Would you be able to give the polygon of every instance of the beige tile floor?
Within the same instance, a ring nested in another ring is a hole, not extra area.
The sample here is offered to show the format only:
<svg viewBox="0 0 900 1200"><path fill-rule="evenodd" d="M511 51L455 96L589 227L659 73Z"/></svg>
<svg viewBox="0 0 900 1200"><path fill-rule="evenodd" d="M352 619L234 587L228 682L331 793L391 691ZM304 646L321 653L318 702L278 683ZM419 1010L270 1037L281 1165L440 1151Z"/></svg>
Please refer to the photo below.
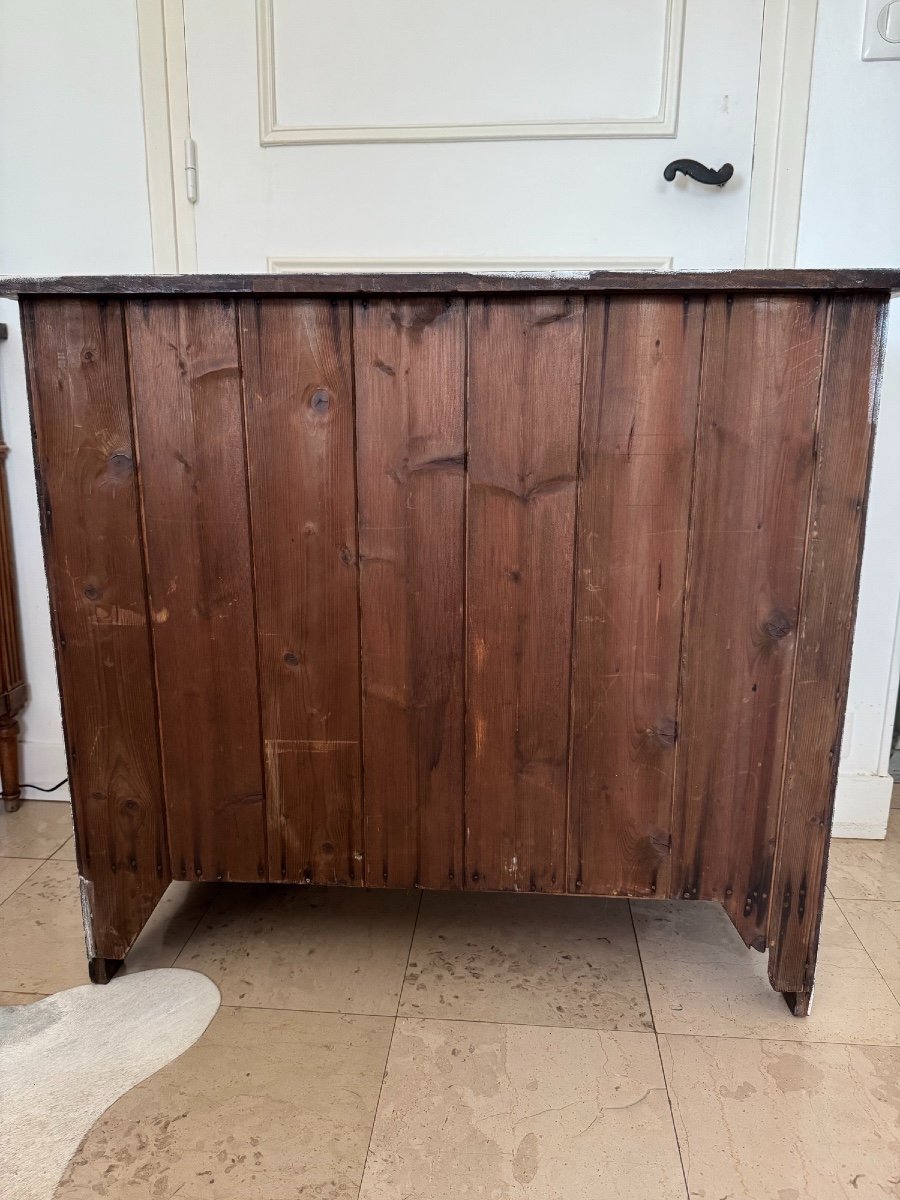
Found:
<svg viewBox="0 0 900 1200"><path fill-rule="evenodd" d="M797 1021L768 986L763 957L745 949L718 906L612 902L582 898L359 892L179 884L172 885L128 959L128 971L171 965L202 971L219 984L224 1004L203 1037L185 1055L117 1101L88 1134L56 1191L59 1200L127 1197L131 1200L290 1200L479 1200L869 1200L900 1197L900 809L884 843L834 842L814 1015ZM21 1004L86 980L69 809L60 803L28 801L17 814L0 815L0 1004Z"/></svg>

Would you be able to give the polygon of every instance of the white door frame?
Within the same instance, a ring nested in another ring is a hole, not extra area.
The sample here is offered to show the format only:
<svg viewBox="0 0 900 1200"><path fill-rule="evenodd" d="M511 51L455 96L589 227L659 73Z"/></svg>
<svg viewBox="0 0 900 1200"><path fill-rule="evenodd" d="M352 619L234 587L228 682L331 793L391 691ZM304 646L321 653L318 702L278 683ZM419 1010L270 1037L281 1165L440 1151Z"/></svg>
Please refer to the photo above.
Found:
<svg viewBox="0 0 900 1200"><path fill-rule="evenodd" d="M157 273L193 272L197 270L197 249L193 205L187 198L184 170L185 143L190 137L190 116L185 45L183 0L136 0L139 39L140 69L145 135L149 206L154 268Z"/></svg>
<svg viewBox="0 0 900 1200"><path fill-rule="evenodd" d="M793 267L796 261L818 0L765 0L761 49L756 124L745 259L747 267Z"/></svg>
<svg viewBox="0 0 900 1200"><path fill-rule="evenodd" d="M745 265L759 267L786 267L794 265L799 224L803 168L818 0L765 0L764 10L754 155L751 183ZM184 0L136 0L138 21L151 225L155 269L160 272L197 270L197 246L193 207L188 199L184 179L184 144L191 135L184 25ZM417 264L407 259L357 259L316 260L317 269L413 269ZM664 259L599 260L595 257L565 261L567 270L600 266L663 269L672 263ZM427 262L430 269L474 269L476 261L446 258ZM511 268L540 270L548 265L545 259L517 257L503 260ZM661 136L674 137L678 126L670 120ZM258 12L267 10L267 0L256 0ZM680 69L680 23L676 61ZM301 260L291 259L292 269L301 269Z"/></svg>

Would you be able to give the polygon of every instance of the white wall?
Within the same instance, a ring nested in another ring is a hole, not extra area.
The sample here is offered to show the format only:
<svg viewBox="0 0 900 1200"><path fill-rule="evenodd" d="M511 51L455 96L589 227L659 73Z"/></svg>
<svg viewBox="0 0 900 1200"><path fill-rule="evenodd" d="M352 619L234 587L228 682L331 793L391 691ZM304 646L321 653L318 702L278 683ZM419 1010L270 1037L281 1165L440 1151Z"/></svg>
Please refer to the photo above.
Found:
<svg viewBox="0 0 900 1200"><path fill-rule="evenodd" d="M801 266L900 266L900 61L862 62L860 55L865 0L819 0L797 264ZM892 303L869 511L845 734L835 819L837 833L882 837L890 805L891 780L887 774L890 734L896 701L898 664L895 644L900 596L900 297Z"/></svg>
<svg viewBox="0 0 900 1200"><path fill-rule="evenodd" d="M0 275L152 271L135 6L125 0L0 0ZM41 784L55 783L66 774L40 541L23 368L16 305L0 299L0 319L10 327L10 341L0 344L0 418L10 453L7 463L19 583L25 661L32 697L21 718L23 733L23 779Z"/></svg>

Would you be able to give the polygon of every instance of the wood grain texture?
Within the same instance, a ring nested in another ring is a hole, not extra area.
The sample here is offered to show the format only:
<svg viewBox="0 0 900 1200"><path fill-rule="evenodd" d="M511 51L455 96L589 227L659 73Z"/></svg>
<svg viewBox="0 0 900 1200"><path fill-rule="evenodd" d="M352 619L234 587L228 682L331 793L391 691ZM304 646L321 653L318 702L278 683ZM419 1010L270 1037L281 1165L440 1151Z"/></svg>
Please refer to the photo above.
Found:
<svg viewBox="0 0 900 1200"><path fill-rule="evenodd" d="M569 890L606 895L654 896L668 893L679 655L705 301L676 296L588 300L581 437L575 625L569 871Z"/></svg>
<svg viewBox="0 0 900 1200"><path fill-rule="evenodd" d="M769 927L769 974L776 990L809 992L812 986L824 890L826 865L847 691L873 433L874 387L879 365L884 306L876 297L833 297L821 395L817 451L795 675Z"/></svg>
<svg viewBox="0 0 900 1200"><path fill-rule="evenodd" d="M465 390L466 334L464 301L440 299L375 301L355 308L354 331L357 426L366 855L366 882L371 885L459 888L463 881L463 636L465 501Z"/></svg>
<svg viewBox="0 0 900 1200"><path fill-rule="evenodd" d="M47 296L22 303L42 515L92 970L103 979L124 956L171 876L208 878L677 896L721 900L748 945L770 949L770 980L804 1014L812 987L858 575L885 273L757 272L707 276L589 276L575 280L463 275L151 279L137 301ZM103 280L68 280L58 290L103 290ZM9 702L0 717L7 759L12 736ZM141 289L140 279L106 281L123 295Z"/></svg>
<svg viewBox="0 0 900 1200"><path fill-rule="evenodd" d="M233 299L187 300L127 301L126 316L153 639L158 686L163 771L173 874L177 879L257 880L267 873L254 606L251 586L249 522L235 307Z"/></svg>
<svg viewBox="0 0 900 1200"><path fill-rule="evenodd" d="M240 320L258 629L270 876L274 880L326 883L361 883L363 858L360 765L360 681L353 395L350 309L346 302L322 300L241 301Z"/></svg>
<svg viewBox="0 0 900 1200"><path fill-rule="evenodd" d="M23 309L45 555L53 600L52 612L75 817L77 853L91 956L122 959L170 880L160 768L152 665L130 417L121 304L65 298L27 303Z"/></svg>
<svg viewBox="0 0 900 1200"><path fill-rule="evenodd" d="M583 331L583 301L578 297L548 297L474 301L469 308L467 630L467 887L558 891L565 890L570 679L574 583L574 536Z"/></svg>
<svg viewBox="0 0 900 1200"><path fill-rule="evenodd" d="M355 296L448 294L477 295L505 293L676 292L794 292L813 290L877 291L885 294L900 288L900 269L748 269L713 271L606 271L572 270L563 268L481 273L470 271L415 272L319 272L250 274L108 275L0 278L0 295L64 294L123 295L351 295Z"/></svg>
<svg viewBox="0 0 900 1200"><path fill-rule="evenodd" d="M826 307L818 296L710 298L707 307L684 639L681 711L679 715L676 832L673 860L673 894L688 898L721 900L747 943L764 948L810 492Z"/></svg>

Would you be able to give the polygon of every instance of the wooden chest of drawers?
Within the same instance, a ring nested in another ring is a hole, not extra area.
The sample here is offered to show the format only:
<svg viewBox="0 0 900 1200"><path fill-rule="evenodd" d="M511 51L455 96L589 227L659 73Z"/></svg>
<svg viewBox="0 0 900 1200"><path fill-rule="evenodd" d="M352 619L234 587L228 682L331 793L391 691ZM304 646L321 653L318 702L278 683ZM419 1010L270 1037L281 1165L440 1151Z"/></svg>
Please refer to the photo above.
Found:
<svg viewBox="0 0 900 1200"><path fill-rule="evenodd" d="M171 879L500 890L720 900L748 946L769 952L771 982L804 1014L812 985L855 606L883 316L893 276L886 272L739 272L713 275L160 277L7 282L22 303L43 521L92 975L104 980L122 959Z"/></svg>

